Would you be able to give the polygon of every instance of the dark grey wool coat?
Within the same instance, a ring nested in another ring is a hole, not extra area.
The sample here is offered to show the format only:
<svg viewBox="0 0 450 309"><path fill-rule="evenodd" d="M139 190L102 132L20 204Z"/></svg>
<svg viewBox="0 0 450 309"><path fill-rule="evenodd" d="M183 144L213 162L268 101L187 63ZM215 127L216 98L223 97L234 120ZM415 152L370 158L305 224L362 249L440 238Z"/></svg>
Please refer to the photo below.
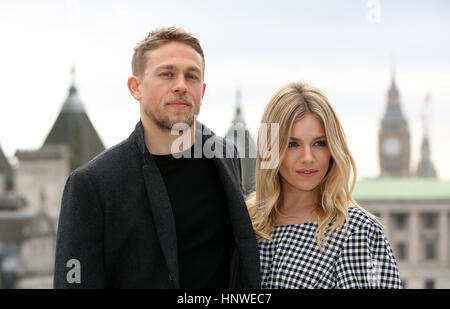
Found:
<svg viewBox="0 0 450 309"><path fill-rule="evenodd" d="M140 121L129 138L117 145L105 151L88 163L71 173L64 189L58 226L54 279L54 288L179 288L176 230L171 206L162 178L156 165L149 155L144 158L145 146L142 123ZM233 158L214 158L214 164L224 188L234 237L234 247L230 265L230 288L260 288L259 254L256 240L242 194L240 163L236 153ZM196 141L207 140L228 150L236 149L233 145L211 132L199 122L196 122ZM207 135L201 134L204 128L211 133Z"/></svg>

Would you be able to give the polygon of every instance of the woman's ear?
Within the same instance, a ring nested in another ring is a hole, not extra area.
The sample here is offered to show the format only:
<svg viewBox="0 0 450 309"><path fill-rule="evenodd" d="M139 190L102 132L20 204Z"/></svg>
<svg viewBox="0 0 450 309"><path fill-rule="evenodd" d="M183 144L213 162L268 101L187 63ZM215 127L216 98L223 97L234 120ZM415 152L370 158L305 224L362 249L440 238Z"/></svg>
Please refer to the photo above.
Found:
<svg viewBox="0 0 450 309"><path fill-rule="evenodd" d="M139 77L135 76L132 76L128 78L127 86L131 94L136 100L140 101L142 97L141 90L141 83L142 83Z"/></svg>

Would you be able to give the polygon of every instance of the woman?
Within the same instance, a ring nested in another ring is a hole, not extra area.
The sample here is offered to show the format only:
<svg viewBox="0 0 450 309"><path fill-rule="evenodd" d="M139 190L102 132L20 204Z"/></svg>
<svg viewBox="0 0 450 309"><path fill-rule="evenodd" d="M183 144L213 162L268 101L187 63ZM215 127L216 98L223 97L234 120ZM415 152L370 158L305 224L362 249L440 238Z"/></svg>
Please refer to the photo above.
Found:
<svg viewBox="0 0 450 309"><path fill-rule="evenodd" d="M259 242L262 282L262 288L402 288L394 255L377 219L357 204L351 196L356 180L356 170L354 161L349 151L344 133L336 114L323 93L319 90L304 83L289 83L277 91L266 108L262 120L263 124L279 123L279 140L269 140L265 134L258 135L258 146L267 142L275 148L278 141L279 159L275 169L261 169L261 163L268 157L258 151L256 177L256 191L248 197L247 202L254 229ZM353 174L350 190L349 185L352 172ZM266 135L272 135L269 129Z"/></svg>

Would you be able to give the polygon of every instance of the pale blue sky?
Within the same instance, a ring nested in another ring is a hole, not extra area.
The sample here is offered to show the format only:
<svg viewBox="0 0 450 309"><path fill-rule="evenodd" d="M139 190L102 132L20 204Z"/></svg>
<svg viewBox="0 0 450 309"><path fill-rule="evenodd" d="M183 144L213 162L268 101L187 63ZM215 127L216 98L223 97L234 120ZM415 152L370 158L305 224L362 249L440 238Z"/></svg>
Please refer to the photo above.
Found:
<svg viewBox="0 0 450 309"><path fill-rule="evenodd" d="M79 91L89 115L105 144L109 147L121 141L130 134L139 117L138 103L133 100L126 87L126 80L131 73L130 64L133 48L150 31L158 27L175 25L186 28L200 38L206 57L206 92L199 119L220 135L224 134L233 116L235 87L241 87L245 116L251 131L255 134L264 108L273 93L284 83L294 80L303 80L317 86L325 92L341 118L361 177L378 176L377 135L379 123L384 111L390 79L391 58L395 56L397 81L402 99L402 108L409 122L412 138L412 168L417 164L421 139L420 113L426 92L431 91L431 135L433 160L442 178L450 179L450 120L450 4L447 0L415 1L386 0L258 1L109 1L57 0L37 1L1 0L0 5L0 146L10 158L17 149L34 149L40 147L60 110L69 86L71 64L76 64ZM379 3L379 23L369 23L370 3Z"/></svg>

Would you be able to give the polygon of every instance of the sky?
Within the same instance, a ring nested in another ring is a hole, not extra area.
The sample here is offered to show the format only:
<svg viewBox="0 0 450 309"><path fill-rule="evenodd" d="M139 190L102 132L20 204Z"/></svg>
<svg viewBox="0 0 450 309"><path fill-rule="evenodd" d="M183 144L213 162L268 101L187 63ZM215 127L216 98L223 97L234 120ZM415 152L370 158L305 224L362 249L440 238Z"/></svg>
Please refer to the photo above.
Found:
<svg viewBox="0 0 450 309"><path fill-rule="evenodd" d="M219 135L224 135L234 116L236 90L241 90L244 117L255 139L264 108L275 91L287 82L301 80L319 88L326 94L343 124L351 152L355 158L359 179L379 176L378 147L378 129L384 112L393 69L401 98L401 105L411 133L411 168L415 170L419 159L422 134L421 113L427 91L431 94L429 112L432 159L441 179L450 179L450 41L450 2L446 0L318 0L239 1L231 0L151 1L129 0L125 1L67 0L0 0L0 146L13 163L15 150L32 150L41 147L55 120L67 95L71 80L71 66L75 66L77 87L88 114L106 147L111 147L129 136L139 119L139 104L129 94L126 83L131 73L131 59L134 47L151 31L159 27L174 26L185 28L200 39L206 58L206 90L199 119Z"/></svg>

